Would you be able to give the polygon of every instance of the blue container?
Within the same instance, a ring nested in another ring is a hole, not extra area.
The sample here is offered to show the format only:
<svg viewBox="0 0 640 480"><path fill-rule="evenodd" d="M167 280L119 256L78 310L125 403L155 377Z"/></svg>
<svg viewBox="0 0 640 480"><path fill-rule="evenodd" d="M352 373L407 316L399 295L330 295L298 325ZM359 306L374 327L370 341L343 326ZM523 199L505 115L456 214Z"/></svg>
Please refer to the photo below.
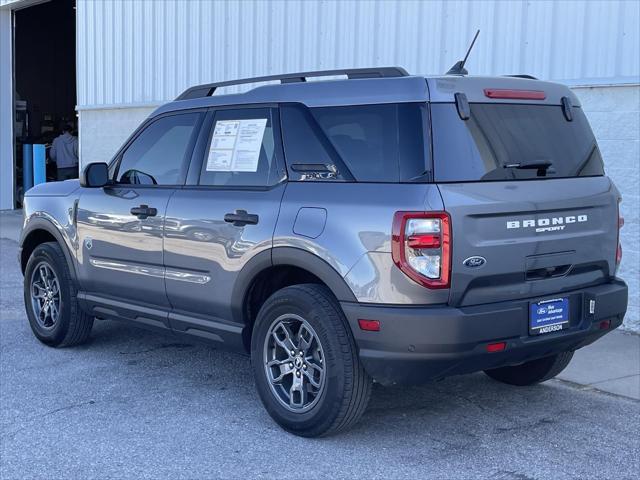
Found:
<svg viewBox="0 0 640 480"><path fill-rule="evenodd" d="M22 173L23 175L23 192L27 192L31 188L33 187L33 144L23 144Z"/></svg>
<svg viewBox="0 0 640 480"><path fill-rule="evenodd" d="M45 149L45 145L41 144L33 144L33 181L34 185L46 182L46 172Z"/></svg>

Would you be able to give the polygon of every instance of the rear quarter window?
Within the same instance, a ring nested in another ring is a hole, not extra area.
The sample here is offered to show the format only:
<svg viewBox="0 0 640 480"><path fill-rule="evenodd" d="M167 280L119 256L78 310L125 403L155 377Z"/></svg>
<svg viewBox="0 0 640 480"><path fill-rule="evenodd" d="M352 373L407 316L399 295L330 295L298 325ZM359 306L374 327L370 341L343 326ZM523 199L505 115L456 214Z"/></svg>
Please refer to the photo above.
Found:
<svg viewBox="0 0 640 480"><path fill-rule="evenodd" d="M566 121L560 106L548 105L493 104L471 104L471 118L465 121L460 118L454 104L431 104L434 165L434 180L441 182L515 180L550 178L560 178L604 175L603 164L596 141L586 118L581 108L573 107L573 121ZM535 168L529 169L514 168L512 165L551 161L544 174Z"/></svg>
<svg viewBox="0 0 640 480"><path fill-rule="evenodd" d="M310 108L300 105L288 105L281 108L285 154L289 167L294 166L293 173L290 167L290 177L294 180L304 180L295 170L295 164L314 164L335 167L338 173L337 180L348 180L362 182L396 183L421 178L430 169L427 113L426 104L407 103L403 104L388 104Z"/></svg>

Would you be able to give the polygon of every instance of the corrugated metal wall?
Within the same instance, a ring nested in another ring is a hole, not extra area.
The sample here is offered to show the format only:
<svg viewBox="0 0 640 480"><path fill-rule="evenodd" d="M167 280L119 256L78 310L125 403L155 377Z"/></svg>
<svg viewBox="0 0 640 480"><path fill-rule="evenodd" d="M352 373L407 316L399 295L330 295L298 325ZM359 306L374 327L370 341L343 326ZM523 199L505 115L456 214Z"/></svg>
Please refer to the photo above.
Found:
<svg viewBox="0 0 640 480"><path fill-rule="evenodd" d="M127 104L147 104L170 99L192 84L274 73L358 66L400 65L415 73L442 73L463 55L476 28L481 29L481 35L468 63L468 70L474 74L528 73L544 79L552 79L574 84L637 83L640 75L639 35L640 3L636 1L407 1L308 1L286 0L271 1L77 0L79 109Z"/></svg>

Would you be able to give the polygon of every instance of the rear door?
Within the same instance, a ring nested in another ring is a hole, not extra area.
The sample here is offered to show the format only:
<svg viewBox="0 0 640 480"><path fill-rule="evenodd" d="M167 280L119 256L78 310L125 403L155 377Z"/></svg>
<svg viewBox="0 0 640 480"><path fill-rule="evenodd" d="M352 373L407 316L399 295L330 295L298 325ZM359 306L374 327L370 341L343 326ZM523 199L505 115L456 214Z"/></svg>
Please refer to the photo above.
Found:
<svg viewBox="0 0 640 480"><path fill-rule="evenodd" d="M233 324L230 304L234 287L240 271L253 257L271 248L274 229L285 187L285 179L277 107L260 106L253 108L228 108L210 112L198 142L186 187L172 195L167 209L164 248L167 295L174 310L170 318L173 329L224 341L238 341L239 336L225 333L238 333L240 326Z"/></svg>
<svg viewBox="0 0 640 480"><path fill-rule="evenodd" d="M453 103L435 103L431 105L435 180L438 184L445 207L452 219L453 245L450 302L454 305L470 305L553 294L603 282L614 274L616 266L618 191L605 175L597 144L581 108L572 106L571 122L565 117L561 104L471 103L469 119L462 121Z"/></svg>

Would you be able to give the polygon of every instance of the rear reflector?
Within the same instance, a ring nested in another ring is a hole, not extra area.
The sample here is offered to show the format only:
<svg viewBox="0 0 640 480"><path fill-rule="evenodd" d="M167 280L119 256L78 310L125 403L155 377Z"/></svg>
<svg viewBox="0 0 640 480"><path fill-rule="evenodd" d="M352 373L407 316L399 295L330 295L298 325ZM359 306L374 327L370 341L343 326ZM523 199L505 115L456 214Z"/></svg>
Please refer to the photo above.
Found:
<svg viewBox="0 0 640 480"><path fill-rule="evenodd" d="M487 352L491 353L503 351L506 349L506 342L500 342L496 343L488 344L486 347Z"/></svg>
<svg viewBox="0 0 640 480"><path fill-rule="evenodd" d="M366 331L376 331L374 332L380 331L380 322L377 320L373 320L359 319L358 322L360 329Z"/></svg>
<svg viewBox="0 0 640 480"><path fill-rule="evenodd" d="M489 98L500 99L511 99L534 100L542 100L546 99L546 94L544 91L532 90L499 89L484 89L485 96Z"/></svg>
<svg viewBox="0 0 640 480"><path fill-rule="evenodd" d="M604 320L600 322L599 327L601 329L609 329L611 324L611 321L609 320Z"/></svg>

